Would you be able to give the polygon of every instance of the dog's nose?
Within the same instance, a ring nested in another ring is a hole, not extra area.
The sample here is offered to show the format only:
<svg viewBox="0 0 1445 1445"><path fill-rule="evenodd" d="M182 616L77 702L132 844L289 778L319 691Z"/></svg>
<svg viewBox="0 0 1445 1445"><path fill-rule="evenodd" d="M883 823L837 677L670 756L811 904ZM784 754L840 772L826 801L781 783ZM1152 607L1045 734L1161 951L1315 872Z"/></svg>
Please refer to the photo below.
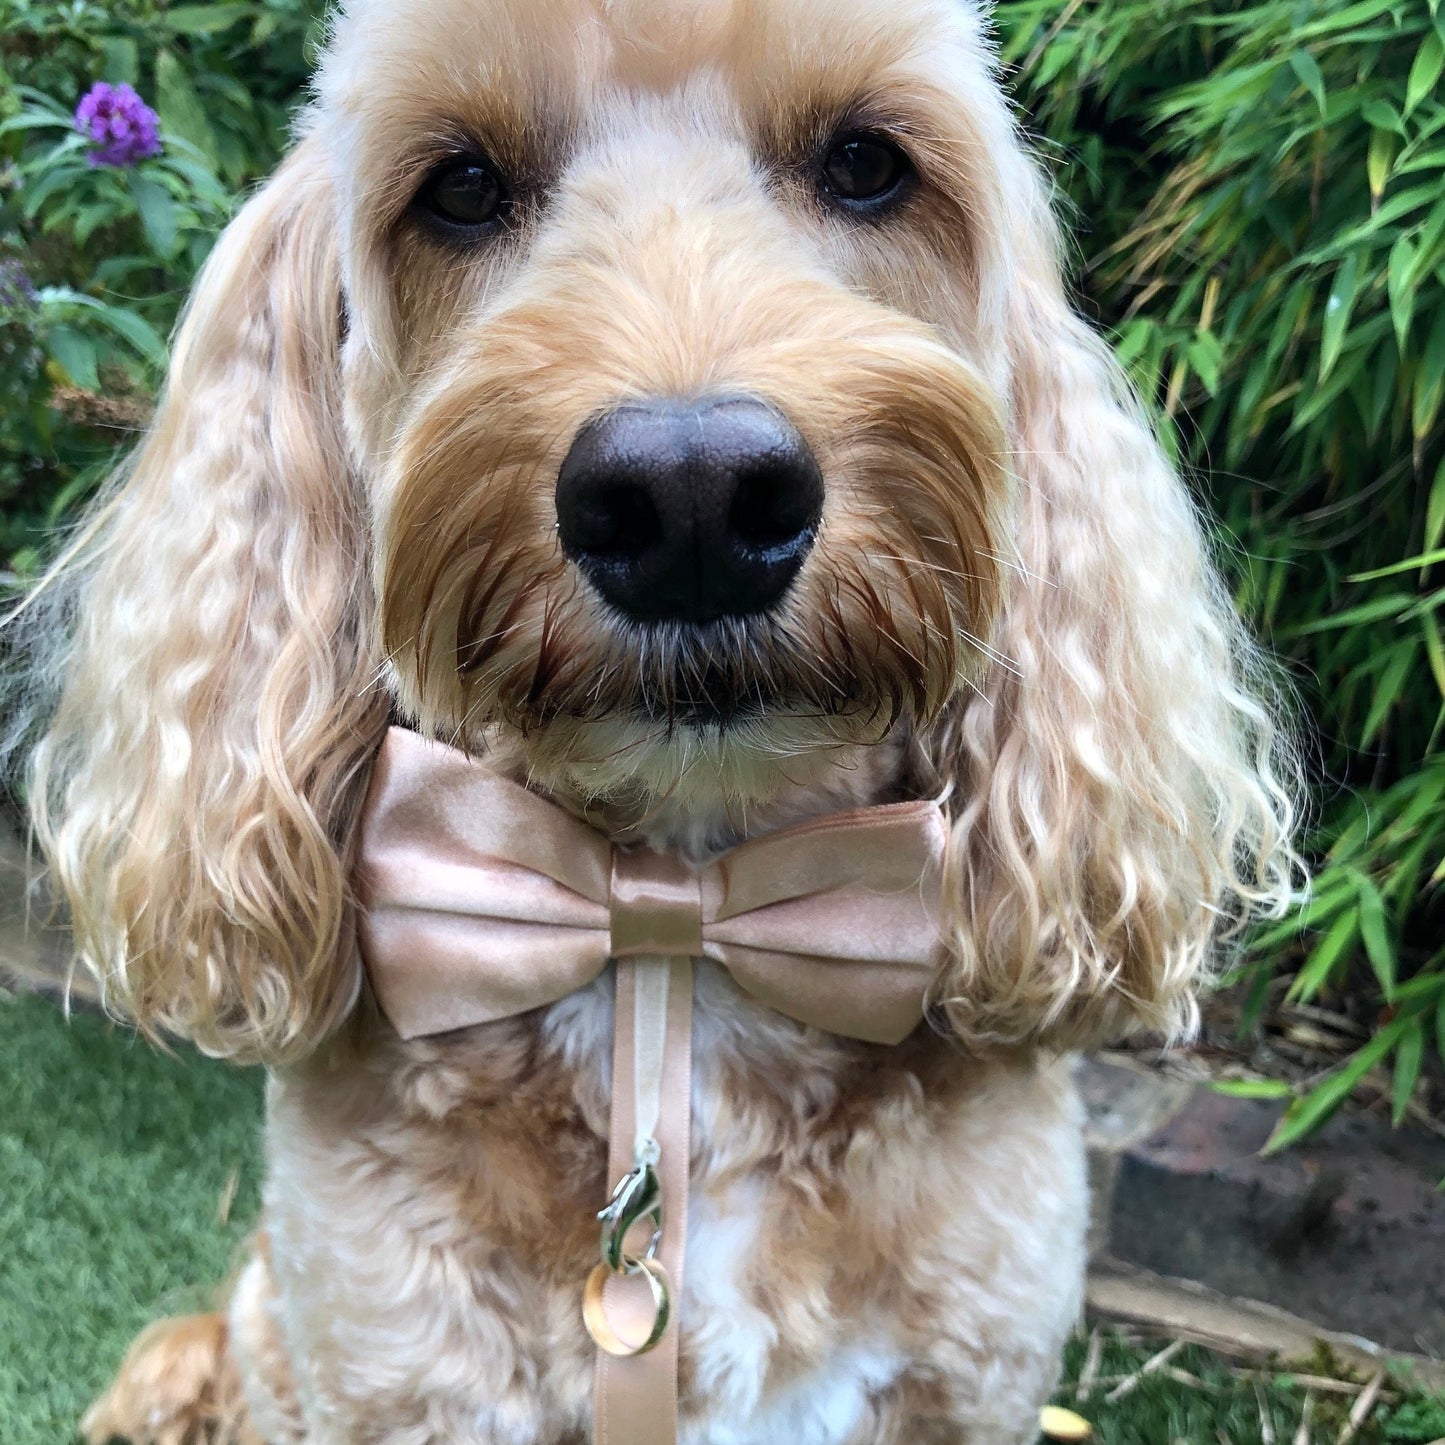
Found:
<svg viewBox="0 0 1445 1445"><path fill-rule="evenodd" d="M624 405L593 420L580 431L560 471L555 500L562 547L607 602L634 619L699 623L764 611L781 599L814 541L823 502L823 479L814 457L795 427L775 408L756 399L739 397L692 402L663 401Z"/></svg>

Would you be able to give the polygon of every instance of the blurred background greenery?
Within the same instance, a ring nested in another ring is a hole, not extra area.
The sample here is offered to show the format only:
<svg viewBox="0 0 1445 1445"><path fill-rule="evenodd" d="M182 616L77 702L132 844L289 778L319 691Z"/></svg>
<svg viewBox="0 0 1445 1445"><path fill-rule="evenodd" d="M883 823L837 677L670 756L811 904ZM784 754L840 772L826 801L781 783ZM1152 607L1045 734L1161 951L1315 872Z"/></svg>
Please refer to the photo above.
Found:
<svg viewBox="0 0 1445 1445"><path fill-rule="evenodd" d="M1445 1046L1445 951L1440 883L1445 876L1445 653L1438 616L1445 576L1445 17L1431 0L1003 0L995 14L1010 85L1072 211L1081 304L1109 330L1217 526L1222 555L1242 608L1285 661L1311 719L1314 892L1297 917L1265 934L1236 976L1229 1027L1247 1040L1282 1006L1323 1007L1352 1041L1342 1056L1239 1086L1288 1099L1277 1142L1299 1136L1370 1079L1397 1116L1429 1110ZM220 225L284 149L287 119L303 94L323 20L316 0L235 0L168 6L149 0L0 0L0 581L16 589L39 568L53 537L148 415L175 315ZM71 116L95 81L130 84L161 116L162 152L135 165L92 165Z"/></svg>

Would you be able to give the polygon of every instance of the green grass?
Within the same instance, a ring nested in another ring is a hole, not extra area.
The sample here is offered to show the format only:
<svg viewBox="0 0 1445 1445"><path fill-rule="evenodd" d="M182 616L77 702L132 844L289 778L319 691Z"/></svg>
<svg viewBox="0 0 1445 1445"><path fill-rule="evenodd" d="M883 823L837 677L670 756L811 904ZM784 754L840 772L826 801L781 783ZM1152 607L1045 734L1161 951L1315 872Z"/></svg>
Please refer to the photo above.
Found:
<svg viewBox="0 0 1445 1445"><path fill-rule="evenodd" d="M89 1013L65 1020L52 1001L0 995L0 1445L70 1445L76 1421L140 1327L159 1314L205 1307L257 1208L261 1079L256 1071L238 1071L185 1051L166 1056ZM1057 1399L1093 1422L1100 1445L1265 1445L1255 1384L1203 1350L1185 1349L1169 1362L1200 1381L1193 1386L1161 1372L1144 1377L1126 1397L1110 1404L1104 1397L1119 1379L1138 1369L1153 1351L1108 1338L1098 1367L1099 1385L1088 1401L1076 1402L1071 1382ZM1445 1435L1445 1404L1414 1398L1378 1411L1357 1438L1363 1445L1422 1445ZM1271 1376L1260 1382L1276 1442L1292 1445L1306 1390L1290 1376ZM1347 1396L1316 1396L1312 1445L1336 1441L1351 1402ZM1067 1378L1076 1381L1087 1350L1081 1340L1068 1350ZM218 1218L222 1202L234 1190L226 1224Z"/></svg>
<svg viewBox="0 0 1445 1445"><path fill-rule="evenodd" d="M1245 1373L1206 1349L1188 1346L1169 1359L1170 1368L1194 1379L1184 1384L1177 1374L1158 1372L1142 1377L1125 1397L1111 1403L1106 1397L1125 1378L1138 1371L1161 1347L1126 1344L1110 1336L1105 1341L1097 1375L1100 1382L1086 1401L1076 1401L1074 1388L1086 1354L1085 1342L1077 1339L1067 1349L1065 1379L1056 1402L1084 1416L1094 1425L1096 1445L1266 1445L1271 1438L1279 1445L1293 1445L1308 1393L1311 1397L1309 1445L1334 1445L1344 1429L1356 1396L1311 1390L1297 1375L1281 1372ZM1396 1399L1392 1393L1388 1403L1376 1406L1355 1437L1356 1445L1425 1445L1445 1437L1445 1400L1409 1395ZM1333 1363L1322 1357L1319 1368L1328 1375L1338 1373Z"/></svg>
<svg viewBox="0 0 1445 1445"><path fill-rule="evenodd" d="M0 1441L5 1445L68 1445L84 1406L105 1383L133 1334L158 1314L205 1307L256 1211L259 1170L260 1073L227 1068L186 1051L168 1057L94 1015L76 1014L67 1022L49 999L0 994L0 1397ZM234 1187L227 1223L218 1220L223 1197Z"/></svg>

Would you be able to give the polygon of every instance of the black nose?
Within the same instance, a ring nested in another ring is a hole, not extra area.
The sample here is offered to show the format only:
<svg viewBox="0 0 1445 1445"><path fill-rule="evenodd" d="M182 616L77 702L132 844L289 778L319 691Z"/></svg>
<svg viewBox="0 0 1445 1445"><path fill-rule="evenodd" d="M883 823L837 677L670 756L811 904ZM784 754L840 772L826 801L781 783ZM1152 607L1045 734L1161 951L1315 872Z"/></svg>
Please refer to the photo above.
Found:
<svg viewBox="0 0 1445 1445"><path fill-rule="evenodd" d="M635 619L699 623L762 612L775 604L789 586L814 540L822 508L823 482L817 463L797 430L777 409L749 397L690 402L662 401L623 406L592 421L580 431L561 469L555 499L562 547L607 602Z"/></svg>

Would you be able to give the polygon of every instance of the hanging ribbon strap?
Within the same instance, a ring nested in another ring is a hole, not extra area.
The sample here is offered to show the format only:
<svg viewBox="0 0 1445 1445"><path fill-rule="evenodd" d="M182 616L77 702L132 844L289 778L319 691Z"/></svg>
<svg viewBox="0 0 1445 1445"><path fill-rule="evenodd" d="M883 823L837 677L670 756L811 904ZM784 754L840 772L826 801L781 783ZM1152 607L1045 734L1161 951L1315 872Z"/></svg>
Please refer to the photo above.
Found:
<svg viewBox="0 0 1445 1445"><path fill-rule="evenodd" d="M631 1245L626 1213L613 1222L603 1210L602 1259L589 1277L584 1294L584 1320L599 1349L595 1379L593 1439L596 1445L673 1445L677 1437L677 1353L687 1220L690 1113L690 1036L693 970L689 958L639 958L618 960L613 1065L615 1085L610 1126L609 1173L621 1192L630 1185L639 1195L632 1206ZM615 1239L621 1243L621 1271L612 1270L609 1257ZM657 1193L650 1200L644 1178L655 1170ZM639 1217L637 1207L657 1205ZM653 1254L654 1230L662 1230Z"/></svg>
<svg viewBox="0 0 1445 1445"><path fill-rule="evenodd" d="M609 949L617 965L609 1176L618 1182L602 1213L601 1261L590 1274L584 1293L584 1321L599 1350L594 1401L594 1442L671 1445L676 1439L677 1312L681 1296L686 1231L690 1132L690 1034L693 956L703 952L700 878L674 858L646 851L613 852L609 908Z"/></svg>

